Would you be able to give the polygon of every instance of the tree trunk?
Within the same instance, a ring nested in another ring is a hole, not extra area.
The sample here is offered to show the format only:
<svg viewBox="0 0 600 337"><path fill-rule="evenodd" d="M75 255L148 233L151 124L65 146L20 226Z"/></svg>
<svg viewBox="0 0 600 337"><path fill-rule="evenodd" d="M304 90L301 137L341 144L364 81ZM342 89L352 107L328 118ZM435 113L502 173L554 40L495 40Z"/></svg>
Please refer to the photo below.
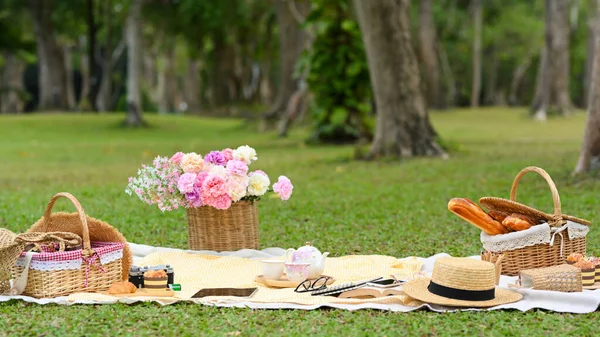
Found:
<svg viewBox="0 0 600 337"><path fill-rule="evenodd" d="M430 123L423 96L420 91L420 80L418 64L412 48L409 13L410 0L354 0L359 23L366 52L370 75L374 93L377 111L375 136L368 157L370 159L386 156L399 157L426 156L448 156L435 140L436 133Z"/></svg>
<svg viewBox="0 0 600 337"><path fill-rule="evenodd" d="M552 87L551 81L555 72L552 66L553 48L553 24L552 26L553 15L552 4L554 0L545 0L545 45L540 60L540 64L536 81L536 94L534 98L533 107L535 113L533 116L533 120L543 121L547 120L547 113L550 103L550 98Z"/></svg>
<svg viewBox="0 0 600 337"><path fill-rule="evenodd" d="M454 76L453 71L450 65L447 54L444 49L443 44L439 44L438 47L439 58L443 75L446 81L446 104L452 107L455 105L457 92L456 83Z"/></svg>
<svg viewBox="0 0 600 337"><path fill-rule="evenodd" d="M303 49L304 43L305 35L290 10L286 1L277 1L277 19L279 32L280 46L280 81L276 98L273 104L264 116L267 119L276 119L282 115L285 111L290 98L297 88L296 80L293 77L294 68L297 60Z"/></svg>
<svg viewBox="0 0 600 337"><path fill-rule="evenodd" d="M593 69L591 77L590 90L590 98L588 108L588 112L581 153L575 169L575 173L581 173L600 168L600 0L595 1L598 6L596 15L597 17L595 31L595 51L593 61Z"/></svg>
<svg viewBox="0 0 600 337"><path fill-rule="evenodd" d="M472 2L474 14L473 16L474 22L474 30L473 53L473 74L471 98L471 107L475 108L479 106L481 87L481 76L482 70L481 61L481 42L482 20L482 9L481 0L473 0Z"/></svg>
<svg viewBox="0 0 600 337"><path fill-rule="evenodd" d="M185 102L187 106L186 111L190 112L193 114L197 114L200 112L201 104L201 90L200 61L196 60L188 59L188 68L186 72L183 76L183 84L182 89Z"/></svg>
<svg viewBox="0 0 600 337"><path fill-rule="evenodd" d="M66 83L68 106L69 110L73 110L76 106L75 90L74 83L73 72L72 57L71 46L67 44L63 45L64 67L66 74Z"/></svg>
<svg viewBox="0 0 600 337"><path fill-rule="evenodd" d="M4 112L17 113L23 111L24 103L21 99L21 95L24 91L23 74L25 67L25 63L17 57L14 53L6 53L3 55L4 59L4 66L2 75L0 78L0 100L1 104L0 108L0 112Z"/></svg>
<svg viewBox="0 0 600 337"><path fill-rule="evenodd" d="M556 100L559 112L564 115L569 113L572 108L572 104L569 92L569 70L570 66L569 59L569 38L570 34L569 15L570 0L551 0L552 8L552 52L550 59L552 70L552 87L551 94Z"/></svg>
<svg viewBox="0 0 600 337"><path fill-rule="evenodd" d="M90 103L93 111L98 111L96 104L96 98L98 91L97 79L95 75L95 63L96 35L96 27L94 11L94 0L87 0L87 14L88 36L88 57L89 71L87 75L90 77L87 80L89 84L89 89L87 99ZM83 95L82 98L83 101Z"/></svg>
<svg viewBox="0 0 600 337"><path fill-rule="evenodd" d="M232 98L230 94L230 83L233 73L232 68L234 61L234 57L232 47L227 43L223 34L219 33L215 37L215 60L216 64L214 68L212 88L213 92L213 105L217 107L225 104Z"/></svg>
<svg viewBox="0 0 600 337"><path fill-rule="evenodd" d="M175 75L174 54L175 44L175 40L167 38L164 45L162 47L163 51L160 58L162 62L160 62L158 72L158 79L156 88L158 108L160 113L170 113L175 111L175 105L174 103L177 85Z"/></svg>
<svg viewBox="0 0 600 337"><path fill-rule="evenodd" d="M95 104L97 111L107 111L112 109L111 99L112 87L112 79L113 51L111 43L112 27L111 23L112 13L112 0L104 0L104 15L103 22L106 32L104 47L104 60L101 64L102 70L102 75L98 86L95 103L89 103L91 104ZM91 72L93 62L90 66L90 70Z"/></svg>
<svg viewBox="0 0 600 337"><path fill-rule="evenodd" d="M80 57L79 60L80 61L79 66L81 74L81 92L80 99L78 103L78 111L84 111L90 109L90 104L88 101L89 92L90 88L90 78L89 73L90 69L89 64L89 58L85 57ZM77 47L79 55L83 55L83 51L86 50L86 37L81 36Z"/></svg>
<svg viewBox="0 0 600 337"><path fill-rule="evenodd" d="M486 52L486 57L489 66L487 76L486 75L487 82L483 91L484 93L484 104L494 105L494 102L496 98L497 92L496 88L497 84L497 78L498 62L496 54L493 49L487 54Z"/></svg>
<svg viewBox="0 0 600 337"><path fill-rule="evenodd" d="M126 38L128 55L127 66L127 108L128 110L125 125L130 126L141 126L145 124L142 115L140 79L141 60L141 40L140 36L141 30L141 20L140 16L142 0L132 0L126 22Z"/></svg>
<svg viewBox="0 0 600 337"><path fill-rule="evenodd" d="M266 55L264 59L260 74L260 82L259 87L260 99L260 103L266 105L272 103L273 95L273 87L270 76L271 72L271 61L273 57L272 39L274 22L274 18L268 18L267 20L265 36L265 43L264 47Z"/></svg>
<svg viewBox="0 0 600 337"><path fill-rule="evenodd" d="M424 74L427 103L429 107L441 109L445 107L444 99L442 94L440 78L440 71L437 57L436 46L436 30L433 15L433 0L421 0L419 10L419 48L420 58L422 62L422 74Z"/></svg>
<svg viewBox="0 0 600 337"><path fill-rule="evenodd" d="M595 42L595 34L594 30L595 24L595 18L591 17L588 22L587 53L584 74L583 93L583 97L581 105L584 106L588 105L589 99L590 87L592 74L594 54Z"/></svg>
<svg viewBox="0 0 600 337"><path fill-rule="evenodd" d="M526 56L522 63L516 68L513 74L510 86L508 100L508 104L512 106L519 104L519 100L517 96L518 89L520 84L528 69L531 64L532 58L532 54L530 51Z"/></svg>
<svg viewBox="0 0 600 337"><path fill-rule="evenodd" d="M39 62L39 110L65 110L69 109L69 105L67 91L67 75L65 69L65 63L62 51L55 39L51 17L52 0L29 0L30 7L34 21L35 32L37 44L37 51Z"/></svg>

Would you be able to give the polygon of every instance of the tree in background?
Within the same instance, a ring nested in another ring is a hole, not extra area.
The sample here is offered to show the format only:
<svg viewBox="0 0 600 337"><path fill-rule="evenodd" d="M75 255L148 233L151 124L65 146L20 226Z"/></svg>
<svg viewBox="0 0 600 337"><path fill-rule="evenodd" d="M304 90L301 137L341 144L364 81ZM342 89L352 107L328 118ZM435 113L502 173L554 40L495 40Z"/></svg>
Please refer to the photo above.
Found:
<svg viewBox="0 0 600 337"><path fill-rule="evenodd" d="M55 37L54 26L51 20L53 1L49 0L37 1L39 0L30 0L29 4L34 22L35 32L37 43L37 52L39 63L39 86L40 90L39 99L39 110L68 110L74 107L69 105L67 81L67 73L65 68L65 64L63 51Z"/></svg>
<svg viewBox="0 0 600 337"><path fill-rule="evenodd" d="M305 46L306 34L300 26L304 23L300 21L310 12L310 1L304 0L279 0L274 2L276 7L276 13L279 32L279 39L280 51L279 49L280 67L279 84L275 100L267 112L264 114L265 122L281 119L287 110L288 103L293 94L299 89L298 81L294 76L294 70L297 62ZM269 127L267 122L263 127L265 129Z"/></svg>
<svg viewBox="0 0 600 337"><path fill-rule="evenodd" d="M600 169L600 0L596 0L597 8L595 31L594 53L591 78L587 120L586 123L581 152L578 162L575 168L575 173L581 173L596 169Z"/></svg>
<svg viewBox="0 0 600 337"><path fill-rule="evenodd" d="M142 115L140 79L141 71L141 40L140 36L141 30L141 14L142 0L132 0L130 6L126 24L126 37L128 57L127 68L127 116L125 122L125 126L141 126L145 124Z"/></svg>
<svg viewBox="0 0 600 337"><path fill-rule="evenodd" d="M444 99L441 85L440 70L438 59L436 28L433 13L433 0L421 0L419 3L418 29L419 39L419 56L422 63L422 73L425 80L425 90L428 106L434 108L443 108L446 106Z"/></svg>
<svg viewBox="0 0 600 337"><path fill-rule="evenodd" d="M26 9L21 4L7 0L0 0L0 112L6 112L17 113L23 111L28 95L25 89L23 81L23 74L26 67L26 62L28 59L35 58L35 36L27 21Z"/></svg>
<svg viewBox="0 0 600 337"><path fill-rule="evenodd" d="M471 95L471 107L474 108L479 107L480 96L481 92L482 62L481 47L483 18L482 9L482 0L473 0L472 3L474 29L473 52L473 77Z"/></svg>
<svg viewBox="0 0 600 337"><path fill-rule="evenodd" d="M402 157L425 156L446 156L445 151L435 142L436 135L430 123L423 96L420 91L420 79L418 65L411 45L409 11L409 0L382 0L378 1L362 0L354 0L365 46L377 111L377 119L374 139L368 157L375 158L383 156Z"/></svg>
<svg viewBox="0 0 600 337"><path fill-rule="evenodd" d="M570 0L545 0L546 17L545 26L545 47L541 58L537 84L540 88L536 90L532 109L535 111L534 119L542 121L547 120L547 112L551 105L556 105L560 114L568 114L572 107L569 91L569 37L570 33L569 16Z"/></svg>
<svg viewBox="0 0 600 337"><path fill-rule="evenodd" d="M314 42L301 61L300 73L307 70L307 85L313 96L311 111L313 127L312 142L347 143L362 139L368 141L372 138L371 129L368 124L367 115L371 108L369 103L371 98L368 67L362 43L360 29L355 21L350 18L350 6L343 0L315 0L313 10L307 19L306 26L314 31Z"/></svg>

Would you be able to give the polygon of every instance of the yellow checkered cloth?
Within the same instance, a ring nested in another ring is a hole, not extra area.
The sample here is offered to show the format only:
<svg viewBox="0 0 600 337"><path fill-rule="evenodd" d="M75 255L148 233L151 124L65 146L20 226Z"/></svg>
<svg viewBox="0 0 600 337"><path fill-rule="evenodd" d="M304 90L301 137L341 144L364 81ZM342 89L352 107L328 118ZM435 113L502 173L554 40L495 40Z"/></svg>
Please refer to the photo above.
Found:
<svg viewBox="0 0 600 337"><path fill-rule="evenodd" d="M260 261L236 257L192 254L183 252L161 252L148 255L140 261L138 265L148 265L169 264L174 268L175 282L181 284L182 291L176 293L177 300L190 300L206 304L224 302L289 303L304 305L321 305L329 303L352 304L370 303L397 304L408 306L416 306L420 304L406 295L398 295L365 299L343 299L331 296L313 296L309 293L296 293L293 288L273 288L254 281L256 276L262 274ZM326 266L323 274L333 277L335 281L332 286L348 282L354 282L380 276L387 278L391 275L401 278L409 277L422 268L419 260L415 258L410 258L399 260L395 257L376 255L352 255L335 258L327 257ZM250 298L222 297L207 297L200 299L190 299L201 288L219 288L221 287L232 287L236 288L259 287L258 291ZM115 302L115 298L111 296L88 293L80 293L68 296L70 301L84 300L101 302L110 301ZM154 300L165 304L173 302L174 298L157 298L144 297L144 300Z"/></svg>

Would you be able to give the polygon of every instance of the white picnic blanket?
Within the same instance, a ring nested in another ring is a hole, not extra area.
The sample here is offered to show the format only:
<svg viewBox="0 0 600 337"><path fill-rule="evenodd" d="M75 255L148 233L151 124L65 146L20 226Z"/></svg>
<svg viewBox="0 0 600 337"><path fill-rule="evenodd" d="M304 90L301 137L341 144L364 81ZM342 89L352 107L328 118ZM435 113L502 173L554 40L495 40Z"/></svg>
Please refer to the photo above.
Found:
<svg viewBox="0 0 600 337"><path fill-rule="evenodd" d="M290 303L258 303L246 301L242 299L205 303L197 299L187 300L192 302L223 307L244 307L256 309L295 309L310 310L325 306L349 310L368 309L366 308L386 310L397 312L407 312L422 309L427 309L439 312L463 310L485 310L516 309L522 311L538 308L557 312L580 313L594 312L600 304L600 290L585 290L579 293L566 293L547 291L521 289L517 290L524 295L523 299L517 302L498 306L486 309L461 309L425 304L416 307L396 304L372 303L350 304L330 303L319 305L305 305ZM91 300L85 297L67 296L48 299L38 299L26 296L0 296L0 302L18 299L39 304L45 304L52 303L65 305L80 304L107 304L119 302L124 303L132 303L149 300L142 297L124 298L118 298L107 296L101 299L95 298ZM186 252L219 256L233 256L251 259L258 259L279 257L285 254L285 250L281 248L269 248L258 251L249 249L232 252L196 251L184 251ZM182 252L183 250L129 243L134 257L134 264L138 263L145 257L152 253L169 251ZM423 264L423 271L430 274L433 268L434 262L439 257L448 256L448 254L443 253L425 258L419 258ZM515 282L516 277L501 276L500 286L506 288L510 284ZM180 302L180 299L165 298L159 300L155 299L151 300L164 305ZM478 255L473 257L475 259L479 259Z"/></svg>

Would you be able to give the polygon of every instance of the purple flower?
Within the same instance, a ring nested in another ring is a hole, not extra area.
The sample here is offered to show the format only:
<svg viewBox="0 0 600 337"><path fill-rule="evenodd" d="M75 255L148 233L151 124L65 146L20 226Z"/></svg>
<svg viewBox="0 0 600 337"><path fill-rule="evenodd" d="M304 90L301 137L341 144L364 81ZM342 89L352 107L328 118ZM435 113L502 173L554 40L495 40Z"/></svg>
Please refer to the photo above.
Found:
<svg viewBox="0 0 600 337"><path fill-rule="evenodd" d="M223 154L219 151L212 151L203 158L206 163L210 163L223 166L226 164L226 159Z"/></svg>
<svg viewBox="0 0 600 337"><path fill-rule="evenodd" d="M190 207L199 207L203 205L201 198L201 195L198 189L194 188L191 193L186 193L185 195L185 199L187 200Z"/></svg>

